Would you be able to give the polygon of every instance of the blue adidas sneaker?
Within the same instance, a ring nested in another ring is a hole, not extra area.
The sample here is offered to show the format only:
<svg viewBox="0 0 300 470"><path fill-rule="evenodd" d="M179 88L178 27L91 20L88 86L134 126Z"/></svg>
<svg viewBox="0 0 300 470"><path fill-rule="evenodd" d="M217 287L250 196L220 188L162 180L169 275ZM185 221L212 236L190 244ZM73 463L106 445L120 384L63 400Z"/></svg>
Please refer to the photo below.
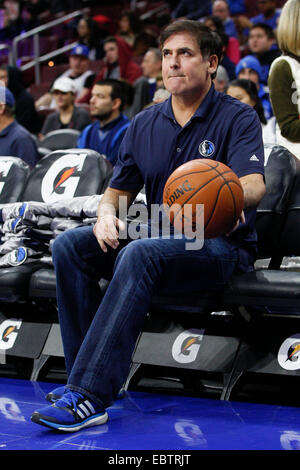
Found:
<svg viewBox="0 0 300 470"><path fill-rule="evenodd" d="M96 404L81 394L67 389L62 397L50 406L37 410L32 414L31 419L34 423L42 425L58 431L71 432L75 432L87 427L104 424L108 421L108 416L106 412Z"/></svg>

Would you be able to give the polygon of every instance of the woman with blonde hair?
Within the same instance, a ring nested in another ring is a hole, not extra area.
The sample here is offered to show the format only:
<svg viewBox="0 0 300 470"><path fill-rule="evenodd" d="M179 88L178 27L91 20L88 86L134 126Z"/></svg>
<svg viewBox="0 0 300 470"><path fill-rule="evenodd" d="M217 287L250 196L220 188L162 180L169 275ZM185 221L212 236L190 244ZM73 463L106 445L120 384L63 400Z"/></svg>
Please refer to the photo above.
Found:
<svg viewBox="0 0 300 470"><path fill-rule="evenodd" d="M300 122L299 118L300 112L300 0L288 0L283 7L279 20L277 32L277 37L278 45L282 52L282 55L276 59L271 65L268 82L273 111L277 121L276 130L277 143L284 146L300 159Z"/></svg>

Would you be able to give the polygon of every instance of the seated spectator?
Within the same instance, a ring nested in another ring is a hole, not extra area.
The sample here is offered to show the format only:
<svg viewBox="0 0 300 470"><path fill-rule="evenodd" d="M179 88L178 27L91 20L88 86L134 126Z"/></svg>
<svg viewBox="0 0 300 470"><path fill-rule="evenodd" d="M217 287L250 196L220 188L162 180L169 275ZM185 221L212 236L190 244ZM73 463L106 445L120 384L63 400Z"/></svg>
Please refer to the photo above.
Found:
<svg viewBox="0 0 300 470"><path fill-rule="evenodd" d="M273 110L276 118L276 129L277 143L285 147L300 160L300 84L299 80L300 72L300 63L299 40L300 31L299 22L300 0L288 0L283 7L278 26L277 37L279 47L283 55L276 59L271 65L268 82Z"/></svg>
<svg viewBox="0 0 300 470"><path fill-rule="evenodd" d="M233 20L230 16L230 12L228 4L225 0L215 0L213 3L212 8L212 12L213 16L217 16L218 17L222 20L224 27L225 32L229 37L233 37L237 38L237 32L234 21Z"/></svg>
<svg viewBox="0 0 300 470"><path fill-rule="evenodd" d="M47 116L43 125L40 136L41 139L49 132L60 129L70 128L82 131L91 121L89 113L87 110L74 105L76 90L75 85L71 79L67 77L63 77L57 79L54 83L51 91L55 98L57 111L52 113Z"/></svg>
<svg viewBox="0 0 300 470"><path fill-rule="evenodd" d="M152 31L148 29L146 24L144 26L138 15L133 11L126 11L121 14L118 24L118 29L116 35L124 39L130 48L133 56L143 56L150 47L157 47L158 43Z"/></svg>
<svg viewBox="0 0 300 470"><path fill-rule="evenodd" d="M78 43L87 46L89 49L89 60L98 60L102 59L104 55L103 46L102 42L105 37L107 33L100 29L96 21L88 17L84 17L79 20L76 30L77 32L77 37Z"/></svg>
<svg viewBox="0 0 300 470"><path fill-rule="evenodd" d="M263 105L266 119L269 120L273 115L273 113L269 97L269 92L268 88L261 83L262 75L261 67L259 61L254 56L248 55L241 59L241 61L237 64L236 69L236 74L237 78L241 78L248 79L254 82L256 86L258 91L258 95Z"/></svg>
<svg viewBox="0 0 300 470"><path fill-rule="evenodd" d="M105 59L104 57L105 64L98 73L93 83L106 78L112 78L125 80L132 84L143 74L142 68L131 59L132 55L132 52L125 40L117 36L109 36L104 40L103 45L105 53ZM81 97L75 101L82 102L89 102L91 94L91 86L85 86L82 93Z"/></svg>
<svg viewBox="0 0 300 470"><path fill-rule="evenodd" d="M252 24L263 23L268 25L274 30L276 30L278 25L279 18L281 13L281 9L277 8L277 4L276 0L257 0L257 5L260 12L257 16L251 18L250 21Z"/></svg>
<svg viewBox="0 0 300 470"><path fill-rule="evenodd" d="M12 40L17 36L21 34L24 29L24 23L21 14L21 10L22 10L20 1L12 0L6 0L3 2L1 2L3 9L4 16L3 21L3 27L0 28L0 41Z"/></svg>
<svg viewBox="0 0 300 470"><path fill-rule="evenodd" d="M211 4L211 0L181 0L171 13L171 17L174 19L185 18L195 20L199 19L210 14Z"/></svg>
<svg viewBox="0 0 300 470"><path fill-rule="evenodd" d="M278 9L276 0L257 0L257 6L260 12L257 16L250 18L250 19L245 16L240 15L237 19L239 26L243 31L244 36L248 36L249 32L249 28L250 28L255 24L262 23L267 25L271 27L273 31L276 31L279 19L281 13L281 9Z"/></svg>
<svg viewBox="0 0 300 470"><path fill-rule="evenodd" d="M228 47L229 38L228 37L224 32L220 31L215 31L215 33L218 37L220 42L220 47L222 51L221 55L220 64L221 65L225 68L228 74L230 80L232 80L236 78L235 71L236 64L229 58L226 52Z"/></svg>
<svg viewBox="0 0 300 470"><path fill-rule="evenodd" d="M156 48L150 48L144 56L141 65L143 72L143 76L137 79L133 86L134 92L134 96L132 105L129 112L128 111L127 116L132 117L139 112L148 104L152 102L155 91L157 87L157 79L160 79L161 75L162 60L161 51Z"/></svg>
<svg viewBox="0 0 300 470"><path fill-rule="evenodd" d="M126 130L131 121L122 113L123 105L125 100L124 93L125 89L121 81L114 79L105 79L98 81L93 87L90 102L90 113L92 117L96 119L95 122L87 126L83 131L79 138L77 148L87 148L95 150L101 154L105 155L112 165L116 164L119 147L124 136Z"/></svg>
<svg viewBox="0 0 300 470"><path fill-rule="evenodd" d="M4 65L0 67L0 78L12 93L15 99L15 117L17 122L27 129L30 133L35 134L40 130L40 120L35 108L33 96L28 92L23 84L22 75L21 71L16 66Z"/></svg>
<svg viewBox="0 0 300 470"><path fill-rule="evenodd" d="M15 100L13 95L7 87L0 86L0 156L14 156L23 159L31 168L35 165L38 159L38 153L35 141L29 132L14 119L14 112Z"/></svg>
<svg viewBox="0 0 300 470"><path fill-rule="evenodd" d="M227 46L225 52L228 57L234 64L238 63L241 57L240 50L240 46L237 38L233 37L228 37L225 32L223 22L219 17L215 16L209 16L205 18L204 23L207 26L213 31L217 32L224 37L225 34L228 38Z"/></svg>
<svg viewBox="0 0 300 470"><path fill-rule="evenodd" d="M226 93L242 102L247 104L254 108L259 117L262 127L263 139L264 143L276 143L275 122L275 118L273 117L267 121L265 117L264 109L258 95L257 87L255 85L251 80L242 79L238 79L229 83L228 87L226 89Z"/></svg>
<svg viewBox="0 0 300 470"><path fill-rule="evenodd" d="M62 77L68 77L73 80L74 84L76 88L76 98L80 98L82 91L91 86L93 82L95 75L89 68L89 50L87 46L82 45L78 44L71 51L69 59L69 69L67 70L57 78ZM55 108L56 103L51 93L51 86L50 90L39 98L35 103L36 108L38 109L43 106L44 107L48 107Z"/></svg>
<svg viewBox="0 0 300 470"><path fill-rule="evenodd" d="M281 55L281 52L278 48L276 43L275 36L273 29L269 26L262 23L258 23L250 28L249 38L248 42L250 53L254 55L259 60L261 67L261 74L262 72L261 82L265 85L267 85L268 81L269 70L272 63L275 59Z"/></svg>
<svg viewBox="0 0 300 470"><path fill-rule="evenodd" d="M142 23L139 17L135 12L130 11L126 11L121 14L119 18L118 24L117 35L123 38L133 50L135 42L138 35L142 30Z"/></svg>
<svg viewBox="0 0 300 470"><path fill-rule="evenodd" d="M213 80L216 91L223 92L224 92L229 82L229 77L227 72L225 68L221 65L218 66L218 67L216 76L214 80Z"/></svg>

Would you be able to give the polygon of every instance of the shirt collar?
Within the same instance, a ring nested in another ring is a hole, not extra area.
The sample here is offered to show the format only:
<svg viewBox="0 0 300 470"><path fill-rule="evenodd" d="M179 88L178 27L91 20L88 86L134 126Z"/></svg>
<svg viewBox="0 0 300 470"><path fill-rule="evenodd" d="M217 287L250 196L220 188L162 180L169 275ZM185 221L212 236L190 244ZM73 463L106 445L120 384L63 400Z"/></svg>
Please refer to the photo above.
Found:
<svg viewBox="0 0 300 470"><path fill-rule="evenodd" d="M100 121L98 121L99 123L99 128L102 130L109 130L109 129L114 127L117 123L123 119L123 115L121 113L120 116L115 119L114 120L109 122L103 126L100 125Z"/></svg>
<svg viewBox="0 0 300 470"><path fill-rule="evenodd" d="M210 111L210 110L217 99L218 93L215 89L213 82L207 94L202 102L197 109L192 118L192 119L196 118L200 118L204 119ZM171 95L166 101L162 103L161 111L164 115L170 119L174 120L174 116L171 101Z"/></svg>

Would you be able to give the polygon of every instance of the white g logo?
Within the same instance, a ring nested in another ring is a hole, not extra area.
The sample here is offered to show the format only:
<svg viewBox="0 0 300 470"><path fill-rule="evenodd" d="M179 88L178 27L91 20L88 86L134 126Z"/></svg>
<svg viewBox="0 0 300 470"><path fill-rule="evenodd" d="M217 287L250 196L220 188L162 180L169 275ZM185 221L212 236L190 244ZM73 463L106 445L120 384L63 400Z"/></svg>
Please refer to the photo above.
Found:
<svg viewBox="0 0 300 470"><path fill-rule="evenodd" d="M49 203L62 199L72 198L74 196L80 177L73 174L76 172L81 171L87 154L66 154L53 163L45 175L42 182L41 189L41 193L43 201ZM55 182L56 179L59 173L65 170L60 177L59 181ZM63 192L59 193L55 191L58 188L63 188Z"/></svg>
<svg viewBox="0 0 300 470"><path fill-rule="evenodd" d="M22 321L5 320L0 326L0 349L3 350L7 350L12 348L14 344L18 334L18 331L22 323Z"/></svg>
<svg viewBox="0 0 300 470"><path fill-rule="evenodd" d="M284 341L280 347L278 354L278 362L281 367L286 370L296 370L300 369L300 334L295 334Z"/></svg>
<svg viewBox="0 0 300 470"><path fill-rule="evenodd" d="M174 342L172 349L172 355L175 361L181 363L190 363L195 361L203 338L204 329L199 330L195 329L191 329L183 332L178 336Z"/></svg>
<svg viewBox="0 0 300 470"><path fill-rule="evenodd" d="M0 163L0 176L5 179L7 176L13 163L12 161L6 160L2 157ZM0 184L0 195L2 191L5 184L5 181L1 181Z"/></svg>

